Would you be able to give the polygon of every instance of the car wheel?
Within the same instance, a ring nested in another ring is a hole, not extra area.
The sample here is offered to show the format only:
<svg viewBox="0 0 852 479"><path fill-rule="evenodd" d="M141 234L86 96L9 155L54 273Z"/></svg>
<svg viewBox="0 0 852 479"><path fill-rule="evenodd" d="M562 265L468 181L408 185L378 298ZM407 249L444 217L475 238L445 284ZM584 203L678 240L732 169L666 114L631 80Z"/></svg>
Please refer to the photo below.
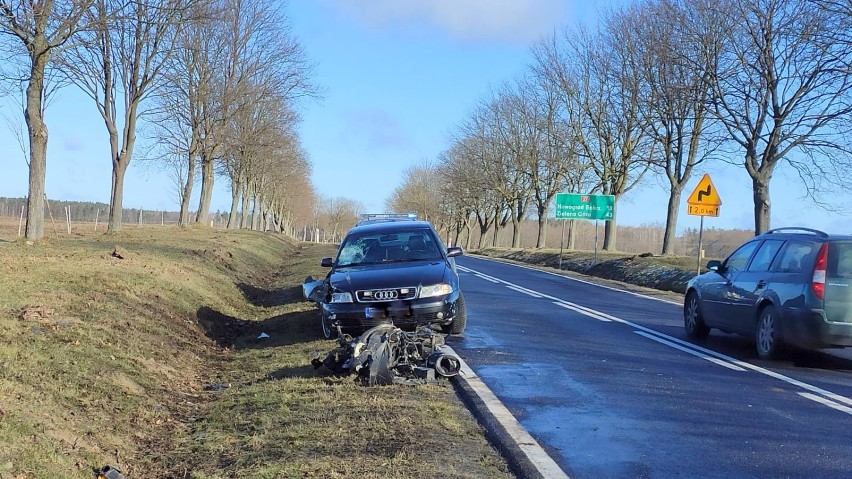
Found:
<svg viewBox="0 0 852 479"><path fill-rule="evenodd" d="M333 321L329 318L327 314L320 313L321 317L321 322L323 338L328 340L332 339L336 339L338 335L337 328L333 325Z"/></svg>
<svg viewBox="0 0 852 479"><path fill-rule="evenodd" d="M698 294L691 290L688 294L684 303L684 325L686 334L689 338L696 339L704 339L709 335L710 329L705 323L701 313L700 304Z"/></svg>
<svg viewBox="0 0 852 479"><path fill-rule="evenodd" d="M755 335L758 356L763 359L771 359L777 357L781 345L778 327L777 313L774 307L767 306L761 310L758 320Z"/></svg>
<svg viewBox="0 0 852 479"><path fill-rule="evenodd" d="M456 303L456 314L452 321L449 325L442 326L442 331L446 334L458 335L464 332L466 325L466 308L463 295L460 293L459 297Z"/></svg>

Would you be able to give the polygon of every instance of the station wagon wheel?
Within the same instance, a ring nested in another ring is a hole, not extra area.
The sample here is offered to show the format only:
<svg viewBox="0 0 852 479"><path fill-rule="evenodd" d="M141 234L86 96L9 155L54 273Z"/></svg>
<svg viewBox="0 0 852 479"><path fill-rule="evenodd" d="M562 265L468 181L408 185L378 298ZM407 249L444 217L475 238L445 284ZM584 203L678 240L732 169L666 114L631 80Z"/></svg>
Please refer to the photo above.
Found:
<svg viewBox="0 0 852 479"><path fill-rule="evenodd" d="M333 321L329 318L327 314L320 313L323 338L326 339L336 339L337 335L336 327L333 325Z"/></svg>
<svg viewBox="0 0 852 479"><path fill-rule="evenodd" d="M684 303L684 323L685 331L688 337L694 339L701 339L705 338L709 335L710 329L705 323L701 313L700 304L697 293L691 290L688 294Z"/></svg>
<svg viewBox="0 0 852 479"><path fill-rule="evenodd" d="M761 310L758 320L756 331L756 348L759 357L763 359L771 359L777 357L780 347L780 341L778 327L777 314L774 307L767 306Z"/></svg>

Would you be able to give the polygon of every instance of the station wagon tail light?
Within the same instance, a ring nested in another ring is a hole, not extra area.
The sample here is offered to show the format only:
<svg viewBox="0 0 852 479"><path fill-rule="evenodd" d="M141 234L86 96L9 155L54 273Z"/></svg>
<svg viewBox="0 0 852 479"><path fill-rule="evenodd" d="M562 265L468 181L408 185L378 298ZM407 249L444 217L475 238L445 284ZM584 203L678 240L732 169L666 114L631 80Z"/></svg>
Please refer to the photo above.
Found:
<svg viewBox="0 0 852 479"><path fill-rule="evenodd" d="M818 254L812 280L812 289L819 300L824 300L827 262L828 247L828 243L824 243L821 247Z"/></svg>

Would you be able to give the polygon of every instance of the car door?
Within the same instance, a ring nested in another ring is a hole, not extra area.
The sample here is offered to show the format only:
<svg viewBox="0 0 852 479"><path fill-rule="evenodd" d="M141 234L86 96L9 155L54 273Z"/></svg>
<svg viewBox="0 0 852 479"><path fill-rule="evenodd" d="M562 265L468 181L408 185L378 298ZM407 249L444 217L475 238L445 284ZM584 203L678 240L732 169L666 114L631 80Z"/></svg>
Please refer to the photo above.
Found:
<svg viewBox="0 0 852 479"><path fill-rule="evenodd" d="M714 305L709 308L712 317L711 322L713 326L726 331L736 331L737 323L733 320L734 308L731 302L737 295L734 290L734 283L739 275L747 268L754 253L760 245L761 240L753 240L741 246L726 259L719 268L719 278L711 286L711 292L706 301L712 301Z"/></svg>
<svg viewBox="0 0 852 479"><path fill-rule="evenodd" d="M731 329L741 333L750 333L754 330L756 306L766 291L771 279L770 267L784 244L784 240L773 240L769 239L762 242L753 255L745 270L736 275L729 288L729 296L730 302L728 322Z"/></svg>
<svg viewBox="0 0 852 479"><path fill-rule="evenodd" d="M754 240L744 244L730 255L720 266L716 273L710 276L702 286L702 310L705 317L705 322L710 326L730 331L731 325L730 314L733 282L737 275L746 268L752 255L760 244L760 240Z"/></svg>

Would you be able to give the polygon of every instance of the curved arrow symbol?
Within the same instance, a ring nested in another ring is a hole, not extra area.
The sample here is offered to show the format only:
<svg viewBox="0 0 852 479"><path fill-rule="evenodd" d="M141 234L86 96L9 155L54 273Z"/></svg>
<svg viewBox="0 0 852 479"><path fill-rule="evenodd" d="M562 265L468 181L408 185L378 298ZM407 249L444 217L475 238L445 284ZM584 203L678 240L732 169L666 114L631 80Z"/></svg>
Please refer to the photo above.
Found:
<svg viewBox="0 0 852 479"><path fill-rule="evenodd" d="M711 192L711 185L707 185L707 187L703 190L699 190L697 196L697 201L700 202L702 201L702 197L705 196L709 196Z"/></svg>

